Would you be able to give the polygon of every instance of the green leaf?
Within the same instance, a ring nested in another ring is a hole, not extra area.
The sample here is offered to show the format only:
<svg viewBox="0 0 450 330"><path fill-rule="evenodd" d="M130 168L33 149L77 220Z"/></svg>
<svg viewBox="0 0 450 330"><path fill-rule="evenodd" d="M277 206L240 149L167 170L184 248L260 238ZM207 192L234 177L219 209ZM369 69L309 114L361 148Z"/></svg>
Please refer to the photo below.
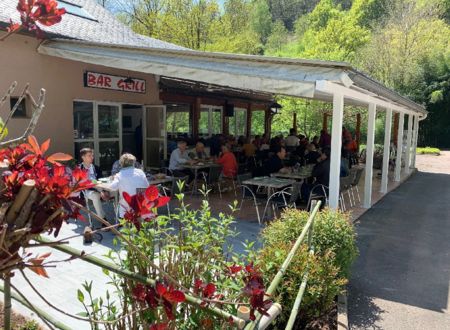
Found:
<svg viewBox="0 0 450 330"><path fill-rule="evenodd" d="M82 303L84 303L84 296L83 292L79 289L77 290L77 294L78 300Z"/></svg>
<svg viewBox="0 0 450 330"><path fill-rule="evenodd" d="M75 315L77 315L83 317L89 317L89 314L86 312L80 312Z"/></svg>

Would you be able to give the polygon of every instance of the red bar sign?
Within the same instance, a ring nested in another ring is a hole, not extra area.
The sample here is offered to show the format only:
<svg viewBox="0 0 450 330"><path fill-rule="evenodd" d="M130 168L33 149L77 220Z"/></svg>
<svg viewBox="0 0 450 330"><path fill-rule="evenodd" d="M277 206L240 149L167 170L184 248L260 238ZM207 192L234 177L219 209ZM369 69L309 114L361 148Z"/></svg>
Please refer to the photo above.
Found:
<svg viewBox="0 0 450 330"><path fill-rule="evenodd" d="M124 77L106 74L87 71L84 76L84 85L85 87L105 89L115 90L128 92L141 93L146 93L146 80L129 77Z"/></svg>

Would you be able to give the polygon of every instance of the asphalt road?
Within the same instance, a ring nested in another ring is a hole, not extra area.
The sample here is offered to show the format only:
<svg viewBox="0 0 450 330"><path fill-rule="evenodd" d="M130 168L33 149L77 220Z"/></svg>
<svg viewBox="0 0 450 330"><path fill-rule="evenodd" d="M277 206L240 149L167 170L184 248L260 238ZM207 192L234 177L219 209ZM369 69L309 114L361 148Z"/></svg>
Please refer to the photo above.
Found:
<svg viewBox="0 0 450 330"><path fill-rule="evenodd" d="M418 172L398 188L389 194L361 217L356 224L360 255L354 265L349 285L349 323L351 329L442 330L450 329L450 174Z"/></svg>

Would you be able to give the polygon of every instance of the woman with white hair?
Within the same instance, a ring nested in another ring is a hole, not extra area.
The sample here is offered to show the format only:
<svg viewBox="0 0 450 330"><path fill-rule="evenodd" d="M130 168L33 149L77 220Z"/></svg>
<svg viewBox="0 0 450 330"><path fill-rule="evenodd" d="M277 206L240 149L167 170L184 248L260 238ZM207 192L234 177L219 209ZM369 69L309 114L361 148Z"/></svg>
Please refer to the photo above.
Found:
<svg viewBox="0 0 450 330"><path fill-rule="evenodd" d="M126 211L127 202L123 198L123 192L127 192L131 196L136 194L138 188L147 188L149 184L145 174L141 169L135 168L136 157L128 153L124 153L120 158L119 163L120 161L121 170L114 177L113 182L109 185L111 189L115 190L119 189L119 195L120 209L119 216L123 217Z"/></svg>

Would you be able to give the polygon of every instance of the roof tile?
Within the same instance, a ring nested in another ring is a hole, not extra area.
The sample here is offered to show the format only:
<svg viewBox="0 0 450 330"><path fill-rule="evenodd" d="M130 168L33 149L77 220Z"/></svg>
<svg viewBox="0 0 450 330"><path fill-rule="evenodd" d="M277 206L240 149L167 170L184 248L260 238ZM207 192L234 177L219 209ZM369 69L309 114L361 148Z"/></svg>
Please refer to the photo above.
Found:
<svg viewBox="0 0 450 330"><path fill-rule="evenodd" d="M154 48L173 49L186 49L186 48L170 43L135 33L127 26L115 18L113 14L101 6L94 0L64 0L67 2L80 6L87 12L97 20L96 21L68 14L64 15L62 21L58 24L48 27L41 26L42 30L51 33L51 36L82 40L97 43ZM20 21L20 17L16 7L19 0L0 0L0 22L4 22L8 23L11 18L14 21ZM64 3L60 3L60 7L64 7Z"/></svg>

